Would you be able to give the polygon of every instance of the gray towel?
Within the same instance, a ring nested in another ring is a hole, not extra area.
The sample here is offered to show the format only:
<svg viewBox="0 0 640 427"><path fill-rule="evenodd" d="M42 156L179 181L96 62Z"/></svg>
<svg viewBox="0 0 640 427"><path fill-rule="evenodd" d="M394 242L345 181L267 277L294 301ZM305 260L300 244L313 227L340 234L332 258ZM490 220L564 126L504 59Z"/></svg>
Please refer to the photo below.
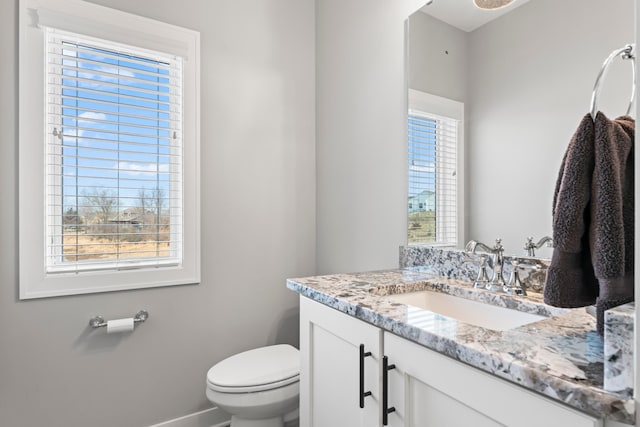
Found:
<svg viewBox="0 0 640 427"><path fill-rule="evenodd" d="M560 307L579 307L597 303L598 332L603 333L604 310L633 300L633 255L634 215L633 160L634 122L628 115L612 121L599 111L594 122L589 114L584 117L570 142L562 162L554 196L553 209L553 226L554 248L551 264L548 271L544 292L545 303Z"/></svg>

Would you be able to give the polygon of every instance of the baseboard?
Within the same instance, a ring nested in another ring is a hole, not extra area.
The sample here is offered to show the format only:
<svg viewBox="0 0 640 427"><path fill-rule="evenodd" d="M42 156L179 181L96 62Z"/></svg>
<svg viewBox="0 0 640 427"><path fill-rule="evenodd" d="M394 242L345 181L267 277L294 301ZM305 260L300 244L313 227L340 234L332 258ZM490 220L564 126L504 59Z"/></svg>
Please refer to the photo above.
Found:
<svg viewBox="0 0 640 427"><path fill-rule="evenodd" d="M151 427L228 427L230 423L230 419L229 415L225 413L217 407L216 407L191 414L150 426Z"/></svg>

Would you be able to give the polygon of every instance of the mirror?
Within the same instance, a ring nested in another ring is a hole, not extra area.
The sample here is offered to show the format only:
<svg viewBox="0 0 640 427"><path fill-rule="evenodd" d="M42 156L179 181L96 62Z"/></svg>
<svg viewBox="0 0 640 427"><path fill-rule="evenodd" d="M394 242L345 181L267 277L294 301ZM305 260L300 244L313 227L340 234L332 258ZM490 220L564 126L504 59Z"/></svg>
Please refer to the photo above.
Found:
<svg viewBox="0 0 640 427"><path fill-rule="evenodd" d="M506 254L525 255L523 247L528 236L534 237L534 241L552 233L551 214L553 195L561 161L568 143L583 116L588 113L594 83L604 61L612 51L634 42L634 3L630 0L601 1L597 0L516 0L509 6L494 12L477 10L471 0L435 0L409 17L407 36L408 67L407 80L409 89L463 103L464 164L463 173L465 226L460 241L474 239L492 245L496 237L502 237ZM597 100L598 109L612 119L625 113L631 96L632 74L629 62L617 58L609 68ZM536 257L550 257L552 248L536 250Z"/></svg>

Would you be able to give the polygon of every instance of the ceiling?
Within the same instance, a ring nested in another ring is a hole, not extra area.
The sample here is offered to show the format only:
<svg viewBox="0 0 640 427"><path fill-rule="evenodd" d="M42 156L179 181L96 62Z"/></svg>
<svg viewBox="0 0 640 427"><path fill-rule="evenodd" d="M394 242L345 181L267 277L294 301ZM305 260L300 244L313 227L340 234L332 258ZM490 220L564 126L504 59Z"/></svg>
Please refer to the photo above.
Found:
<svg viewBox="0 0 640 427"><path fill-rule="evenodd" d="M473 0L435 0L430 4L420 9L421 11L462 30L468 32L472 31L489 22L509 12L531 0L515 0L507 6L493 11L479 9L474 5Z"/></svg>

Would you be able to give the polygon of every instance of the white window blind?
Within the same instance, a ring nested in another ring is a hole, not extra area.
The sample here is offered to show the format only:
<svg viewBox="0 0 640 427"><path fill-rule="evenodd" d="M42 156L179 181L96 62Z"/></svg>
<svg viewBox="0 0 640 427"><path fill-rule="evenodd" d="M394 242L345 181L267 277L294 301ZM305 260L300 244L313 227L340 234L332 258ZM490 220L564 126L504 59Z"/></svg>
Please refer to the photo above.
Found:
<svg viewBox="0 0 640 427"><path fill-rule="evenodd" d="M456 246L458 232L457 205L457 181L456 172L457 166L458 124L457 120L434 115L411 109L408 120L408 244L417 244L426 243L447 246Z"/></svg>
<svg viewBox="0 0 640 427"><path fill-rule="evenodd" d="M182 58L53 29L46 28L46 209L46 273L168 266L180 265L182 261L183 225Z"/></svg>

